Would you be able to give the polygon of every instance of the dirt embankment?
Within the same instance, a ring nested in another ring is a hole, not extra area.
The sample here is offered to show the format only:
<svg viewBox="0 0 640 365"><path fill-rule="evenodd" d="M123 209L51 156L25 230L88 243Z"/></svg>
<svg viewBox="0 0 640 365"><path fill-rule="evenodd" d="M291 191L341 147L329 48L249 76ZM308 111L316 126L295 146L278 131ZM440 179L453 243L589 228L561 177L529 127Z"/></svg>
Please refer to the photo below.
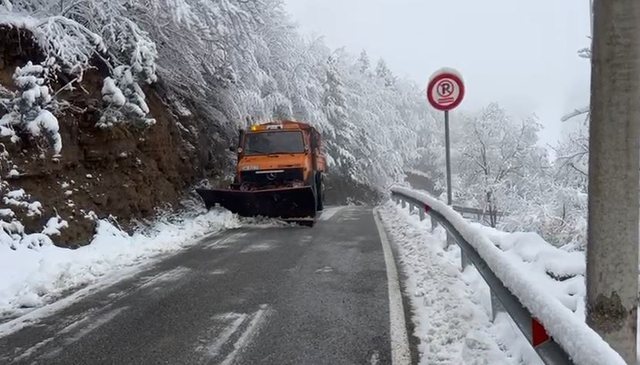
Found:
<svg viewBox="0 0 640 365"><path fill-rule="evenodd" d="M102 105L101 90L107 71L96 62L96 68L85 73L81 83L75 84L73 91L60 91L56 98L67 103L57 115L63 144L61 159L51 159L51 148L19 131L20 142L14 143L4 136L0 141L8 155L0 166L0 179L5 181L3 195L8 191L22 188L31 196L30 200L42 203L42 214L29 217L25 211L11 207L25 226L27 232L40 232L49 217L58 214L70 224L59 236L53 238L57 245L75 247L89 242L94 232L95 216L102 218L113 214L124 228L130 227L133 220L153 216L158 208L176 204L205 173L224 169L228 156L222 152L229 142L213 140L213 135L221 136L221 131L212 131L213 126L197 116L197 111L186 112L184 107L177 109L169 101L161 82L146 88L147 103L156 124L146 130L124 125L106 129L96 127ZM43 57L28 31L0 27L0 84L11 90L16 90L11 79L16 67L24 66L28 61L41 62ZM66 75L59 75L57 84L51 86L55 92L72 80ZM15 165L20 175L11 177L9 173ZM0 200L0 208L9 208ZM188 110L188 101L182 101Z"/></svg>

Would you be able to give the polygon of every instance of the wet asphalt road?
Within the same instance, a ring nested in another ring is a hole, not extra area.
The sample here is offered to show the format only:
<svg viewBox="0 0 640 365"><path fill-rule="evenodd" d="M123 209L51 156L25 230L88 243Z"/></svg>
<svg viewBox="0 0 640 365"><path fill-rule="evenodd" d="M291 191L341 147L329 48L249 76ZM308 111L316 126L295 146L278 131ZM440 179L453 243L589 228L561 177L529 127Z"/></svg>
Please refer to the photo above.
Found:
<svg viewBox="0 0 640 365"><path fill-rule="evenodd" d="M391 364L389 325L389 301L383 252L371 209L348 207L327 212L314 227L247 227L210 236L188 249L158 262L139 273L100 290L14 333L0 339L0 364L362 364Z"/></svg>

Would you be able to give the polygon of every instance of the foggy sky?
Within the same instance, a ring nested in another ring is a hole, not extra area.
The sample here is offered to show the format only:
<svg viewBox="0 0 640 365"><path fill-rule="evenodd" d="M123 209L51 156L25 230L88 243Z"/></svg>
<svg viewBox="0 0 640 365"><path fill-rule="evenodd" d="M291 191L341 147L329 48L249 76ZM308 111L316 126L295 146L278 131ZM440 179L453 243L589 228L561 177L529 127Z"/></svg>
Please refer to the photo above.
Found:
<svg viewBox="0 0 640 365"><path fill-rule="evenodd" d="M438 68L445 66L457 68L464 75L467 91L461 110L475 110L492 101L498 102L516 116L524 116L535 112L545 127L542 137L544 143L554 143L566 127L559 120L565 113L588 104L589 92L589 61L578 57L577 50L589 46L589 17L588 0L441 0L285 0L290 13L305 35L323 35L328 45L335 48L344 46L352 53L357 54L365 48L374 62L379 57L384 58L395 73L425 85L430 74Z"/></svg>

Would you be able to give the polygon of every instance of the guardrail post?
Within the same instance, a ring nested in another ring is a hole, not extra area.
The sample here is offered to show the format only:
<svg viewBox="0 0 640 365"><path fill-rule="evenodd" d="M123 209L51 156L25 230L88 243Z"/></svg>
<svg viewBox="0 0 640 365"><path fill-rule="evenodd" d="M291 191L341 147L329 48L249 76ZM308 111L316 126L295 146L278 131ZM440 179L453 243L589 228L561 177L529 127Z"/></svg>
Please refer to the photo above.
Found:
<svg viewBox="0 0 640 365"><path fill-rule="evenodd" d="M413 213L414 205L411 203L409 203L409 214L412 214Z"/></svg>
<svg viewBox="0 0 640 365"><path fill-rule="evenodd" d="M464 269L471 264L470 260L469 259L462 249L462 248L460 249L461 253L461 267L464 272ZM449 241L448 244L452 244L453 242L453 238L450 243Z"/></svg>
<svg viewBox="0 0 640 365"><path fill-rule="evenodd" d="M419 213L420 221L423 221L425 218L425 213L424 209L419 209Z"/></svg>
<svg viewBox="0 0 640 365"><path fill-rule="evenodd" d="M490 289L491 312L492 322L495 321L496 315L500 312L505 312L505 309L494 291Z"/></svg>
<svg viewBox="0 0 640 365"><path fill-rule="evenodd" d="M406 208L406 201L404 200L401 201L401 206L403 209Z"/></svg>

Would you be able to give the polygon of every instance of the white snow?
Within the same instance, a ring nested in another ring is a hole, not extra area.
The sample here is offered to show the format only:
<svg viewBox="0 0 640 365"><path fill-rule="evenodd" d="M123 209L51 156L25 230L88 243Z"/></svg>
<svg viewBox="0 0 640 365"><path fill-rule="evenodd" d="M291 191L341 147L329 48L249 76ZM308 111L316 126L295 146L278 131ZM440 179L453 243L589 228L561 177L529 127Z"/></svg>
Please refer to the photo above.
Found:
<svg viewBox="0 0 640 365"><path fill-rule="evenodd" d="M27 209L27 216L42 215L42 204L37 201L32 202L24 201L28 196L23 189L18 189L18 190L7 192L3 198L3 204Z"/></svg>
<svg viewBox="0 0 640 365"><path fill-rule="evenodd" d="M389 202L379 210L383 221L390 238L396 246L401 270L406 276L405 288L406 294L410 299L415 327L414 334L419 340L420 364L518 364L521 357L511 357L500 349L504 346L510 353L514 341L509 338L506 342L504 333L511 335L513 331L512 326L498 327L490 322L490 305L488 301L489 294L487 288L478 289L479 284L486 286L476 271L468 268L463 274L459 268L459 251L446 249L445 232L441 229L429 234L427 222L420 222L416 216L410 216L407 211L397 208ZM511 336L517 340L524 341L524 339ZM533 353L533 358L538 357Z"/></svg>
<svg viewBox="0 0 640 365"><path fill-rule="evenodd" d="M471 224L483 232L497 247L504 251L507 258L519 267L526 276L540 284L552 295L584 321L585 316L584 303L586 292L584 277L586 266L584 252L578 251L568 252L558 248L546 242L536 233L524 232L507 233L475 223Z"/></svg>
<svg viewBox="0 0 640 365"><path fill-rule="evenodd" d="M412 197L426 204L444 216L476 250L496 275L505 285L545 327L548 332L565 350L572 358L576 364L624 364L624 360L594 331L586 325L583 318L576 314L563 303L545 284L540 275L533 275L522 267L522 262L514 261L513 256L497 247L489 238L485 230L469 223L459 214L442 202L422 192L400 187L393 187L393 191ZM519 256L531 259L528 251L533 245L527 244L520 247L514 246ZM573 283L577 288L578 284Z"/></svg>
<svg viewBox="0 0 640 365"><path fill-rule="evenodd" d="M48 236L55 235L59 235L61 234L60 229L67 228L68 228L68 224L67 221L63 220L58 216L59 217L52 217L48 220L46 225L43 230L42 233Z"/></svg>
<svg viewBox="0 0 640 365"><path fill-rule="evenodd" d="M107 103L111 104L115 107L121 107L125 105L126 101L125 97L121 89L116 86L115 82L110 76L104 79L104 84L102 89L103 101Z"/></svg>
<svg viewBox="0 0 640 365"><path fill-rule="evenodd" d="M13 7L10 1L8 0L3 0L2 3L6 10L8 10L10 12L12 11Z"/></svg>
<svg viewBox="0 0 640 365"><path fill-rule="evenodd" d="M12 129L4 126L0 126L0 136L3 137L14 137L16 132ZM7 113L6 117L0 118L0 124L8 124L8 119L12 116L8 114Z"/></svg>
<svg viewBox="0 0 640 365"><path fill-rule="evenodd" d="M21 199L25 197L25 193L24 189L20 189L16 190L10 191L5 194L5 196L11 199Z"/></svg>
<svg viewBox="0 0 640 365"><path fill-rule="evenodd" d="M328 207L323 210L318 220L322 221L326 221L330 220L333 216L344 208L343 206L338 206L334 207Z"/></svg>
<svg viewBox="0 0 640 365"><path fill-rule="evenodd" d="M407 173L423 177L431 179L432 178L431 174L419 170L413 169L410 169L406 170L406 174Z"/></svg>
<svg viewBox="0 0 640 365"><path fill-rule="evenodd" d="M62 151L62 140L59 131L59 124L57 118L52 113L47 110L41 110L37 117L32 121L28 123L27 127L33 136L39 136L43 130L51 140L53 149L56 155Z"/></svg>
<svg viewBox="0 0 640 365"><path fill-rule="evenodd" d="M136 233L131 236L121 231L106 220L98 221L97 232L91 244L75 250L60 248L50 244L44 245L38 249L28 249L23 245L18 245L13 249L0 245L0 310L0 314L22 313L26 309L41 306L54 300L67 290L93 283L110 274L114 274L123 269L164 253L173 252L194 243L197 238L209 233L239 226L236 216L227 211L211 211L203 215L178 221L159 221L146 233ZM54 218L48 221L45 231L53 233L67 223ZM45 234L28 235L30 240L49 239Z"/></svg>
<svg viewBox="0 0 640 365"><path fill-rule="evenodd" d="M10 111L0 118L0 122L2 126L1 135L14 137L13 125L20 125L28 131L33 136L40 136L44 134L49 140L53 148L55 156L59 154L62 148L62 141L59 132L59 126L57 118L47 109L53 107L51 91L47 84L48 70L41 65L33 64L30 60L24 67L17 67L13 75L13 81L18 90L10 94L10 98L5 101L10 107Z"/></svg>

